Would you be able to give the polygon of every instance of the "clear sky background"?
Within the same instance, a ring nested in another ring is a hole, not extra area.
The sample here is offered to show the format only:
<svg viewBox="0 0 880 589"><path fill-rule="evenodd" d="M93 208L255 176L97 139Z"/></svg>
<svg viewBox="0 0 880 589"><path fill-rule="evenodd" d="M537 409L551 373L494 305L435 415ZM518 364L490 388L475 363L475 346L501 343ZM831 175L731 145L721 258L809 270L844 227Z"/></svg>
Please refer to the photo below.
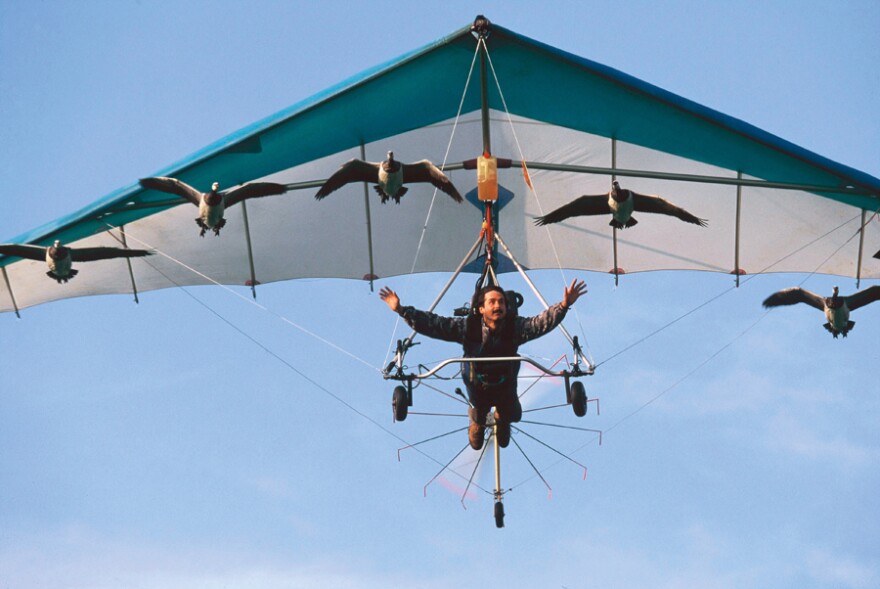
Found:
<svg viewBox="0 0 880 589"><path fill-rule="evenodd" d="M305 279L260 288L260 309L216 286L143 293L139 306L123 295L66 300L0 317L0 588L344 587L348 588L477 586L536 587L870 588L880 586L880 405L877 382L880 303L857 311L851 337L834 341L822 327L823 316L804 305L765 313L759 302L776 289L798 285L827 295L836 283L845 294L857 289L853 279L804 274L758 276L734 291L728 274L660 272L625 276L617 289L608 274L576 273L591 289L566 324L585 338L599 370L584 382L602 410L578 421L564 407L530 419L605 430L601 447L591 433L535 426L527 430L590 469L585 481L580 467L518 437L552 488L552 495L512 445L502 456L507 528L494 528L491 469L483 469L462 508L463 481L450 474L422 488L466 442L464 432L401 453L399 447L466 425L466 419L416 416L391 424L391 385L376 373L394 336L395 318L363 282ZM0 242L78 209L227 135L341 80L470 24L478 12L516 32L604 64L747 122L843 164L880 177L880 38L880 4L874 1L584 2L298 2L0 1ZM387 280L408 304L428 305L448 277L432 275ZM419 388L415 408L464 414L460 404ZM570 350L560 336L549 336L524 351L553 360ZM561 402L562 384L546 382L527 396L528 406ZM563 294L559 271L534 276L549 301ZM412 351L428 361L457 354L455 346L425 344ZM471 279L451 294L450 305L465 302ZM540 310L529 293L525 313Z"/></svg>

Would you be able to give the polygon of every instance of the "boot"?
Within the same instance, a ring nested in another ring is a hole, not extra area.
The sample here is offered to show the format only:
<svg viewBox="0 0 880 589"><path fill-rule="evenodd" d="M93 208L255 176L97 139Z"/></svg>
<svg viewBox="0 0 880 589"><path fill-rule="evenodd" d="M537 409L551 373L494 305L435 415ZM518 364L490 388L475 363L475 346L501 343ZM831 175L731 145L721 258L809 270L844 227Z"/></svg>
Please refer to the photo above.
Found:
<svg viewBox="0 0 880 589"><path fill-rule="evenodd" d="M482 448L484 440L485 426L480 425L471 420L468 431L468 437L470 445L474 450L479 450Z"/></svg>

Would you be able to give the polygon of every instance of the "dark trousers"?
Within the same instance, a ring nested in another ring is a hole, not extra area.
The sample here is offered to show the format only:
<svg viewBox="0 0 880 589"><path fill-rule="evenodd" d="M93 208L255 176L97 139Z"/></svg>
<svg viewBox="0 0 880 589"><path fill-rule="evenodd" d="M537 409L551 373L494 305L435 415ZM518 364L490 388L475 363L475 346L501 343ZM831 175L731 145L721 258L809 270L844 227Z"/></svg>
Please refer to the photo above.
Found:
<svg viewBox="0 0 880 589"><path fill-rule="evenodd" d="M519 422L522 417L522 407L517 394L516 380L512 379L510 383L505 383L497 385L484 385L480 383L465 382L468 395L472 407L469 411L470 418L480 425L485 425L487 416L492 407L495 407L499 420L511 423Z"/></svg>

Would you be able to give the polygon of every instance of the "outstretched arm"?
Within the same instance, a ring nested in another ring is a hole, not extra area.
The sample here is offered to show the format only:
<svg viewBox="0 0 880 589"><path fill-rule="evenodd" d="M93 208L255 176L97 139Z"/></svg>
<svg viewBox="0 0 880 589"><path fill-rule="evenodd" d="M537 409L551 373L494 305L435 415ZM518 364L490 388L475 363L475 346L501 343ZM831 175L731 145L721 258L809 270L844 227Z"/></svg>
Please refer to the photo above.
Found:
<svg viewBox="0 0 880 589"><path fill-rule="evenodd" d="M393 290L386 286L380 289L379 295L382 300L388 305L390 309L396 313L399 313L400 309L400 300L397 294Z"/></svg>
<svg viewBox="0 0 880 589"><path fill-rule="evenodd" d="M570 285L564 289L564 294L562 304L565 308L571 307L581 296L587 292L587 289L584 281L578 281L575 278Z"/></svg>
<svg viewBox="0 0 880 589"><path fill-rule="evenodd" d="M463 342L465 330L465 323L463 318L452 318L440 316L432 313L401 305L398 294L386 286L380 289L379 296L388 306L391 310L400 315L408 325L421 334L438 339L456 342Z"/></svg>
<svg viewBox="0 0 880 589"><path fill-rule="evenodd" d="M578 298L587 292L585 282L573 280L571 284L564 289L564 295L561 302L553 305L537 316L526 318L520 317L516 318L517 324L516 333L517 343L521 344L541 336L549 332L562 322L569 307L575 303Z"/></svg>

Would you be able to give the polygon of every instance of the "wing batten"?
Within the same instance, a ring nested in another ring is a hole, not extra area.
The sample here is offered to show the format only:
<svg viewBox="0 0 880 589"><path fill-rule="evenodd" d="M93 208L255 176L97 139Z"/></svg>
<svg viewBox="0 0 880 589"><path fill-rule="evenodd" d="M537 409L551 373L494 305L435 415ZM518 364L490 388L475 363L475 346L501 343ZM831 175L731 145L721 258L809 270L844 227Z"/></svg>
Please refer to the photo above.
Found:
<svg viewBox="0 0 880 589"><path fill-rule="evenodd" d="M241 206L244 233L247 252L248 265L250 274L249 286L250 286L253 298L256 299L256 287L258 283L256 276L253 251L251 235L247 209L247 204L246 200L241 200Z"/></svg>
<svg viewBox="0 0 880 589"><path fill-rule="evenodd" d="M11 301L12 306L12 310L14 310L16 317L20 318L20 314L19 309L9 278L6 267L0 267L0 271L1 269L3 274L5 284Z"/></svg>
<svg viewBox="0 0 880 589"><path fill-rule="evenodd" d="M134 299L134 301L137 305L139 302L137 286L131 261L131 258L124 258L126 262L132 287L132 292ZM125 225L119 227L120 235L119 241L123 246L124 248L128 249L127 239L125 233ZM108 231L112 236L112 231L108 230Z"/></svg>
<svg viewBox="0 0 880 589"><path fill-rule="evenodd" d="M372 220L370 208L370 203L369 184L364 181L363 186L366 226L366 233L369 268L369 279L371 291L373 290L373 282L376 277L374 266L373 241L372 228ZM362 160L366 159L365 145L361 142L360 147L360 156Z"/></svg>
<svg viewBox="0 0 880 589"><path fill-rule="evenodd" d="M733 272L735 275L735 283L738 288L740 285L740 277L744 272L740 264L741 225L742 207L742 185L737 183L736 194L735 232L734 253L734 267ZM742 172L737 170L737 179L742 180Z"/></svg>

